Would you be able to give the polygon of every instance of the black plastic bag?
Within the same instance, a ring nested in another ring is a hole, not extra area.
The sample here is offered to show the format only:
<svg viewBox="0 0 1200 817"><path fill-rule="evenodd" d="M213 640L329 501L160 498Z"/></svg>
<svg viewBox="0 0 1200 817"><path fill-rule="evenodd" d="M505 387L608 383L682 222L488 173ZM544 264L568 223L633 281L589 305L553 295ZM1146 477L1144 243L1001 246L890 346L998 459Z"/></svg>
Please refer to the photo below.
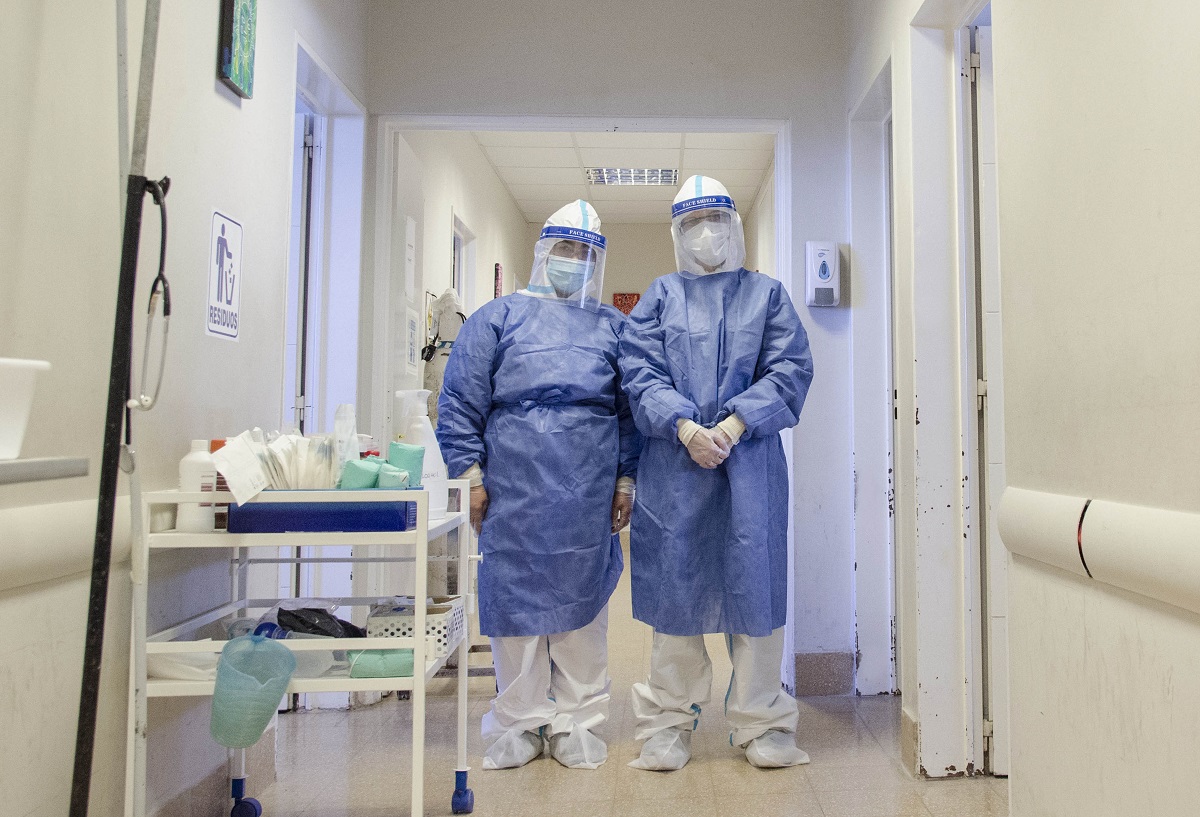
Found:
<svg viewBox="0 0 1200 817"><path fill-rule="evenodd" d="M280 608L277 614L278 625L287 631L338 638L362 638L366 635L363 630L350 622L337 618L326 610L318 608L300 608L292 610Z"/></svg>

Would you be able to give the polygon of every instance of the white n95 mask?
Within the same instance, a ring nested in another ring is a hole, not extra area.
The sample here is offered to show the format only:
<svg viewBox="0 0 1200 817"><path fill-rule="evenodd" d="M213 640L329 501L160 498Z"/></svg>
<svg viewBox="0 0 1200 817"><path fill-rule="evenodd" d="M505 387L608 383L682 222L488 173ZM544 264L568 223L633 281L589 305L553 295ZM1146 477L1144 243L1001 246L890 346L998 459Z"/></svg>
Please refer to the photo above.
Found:
<svg viewBox="0 0 1200 817"><path fill-rule="evenodd" d="M685 233L683 237L683 243L686 250L695 258L707 267L715 267L723 263L728 256L730 231L727 224L707 221L694 227Z"/></svg>

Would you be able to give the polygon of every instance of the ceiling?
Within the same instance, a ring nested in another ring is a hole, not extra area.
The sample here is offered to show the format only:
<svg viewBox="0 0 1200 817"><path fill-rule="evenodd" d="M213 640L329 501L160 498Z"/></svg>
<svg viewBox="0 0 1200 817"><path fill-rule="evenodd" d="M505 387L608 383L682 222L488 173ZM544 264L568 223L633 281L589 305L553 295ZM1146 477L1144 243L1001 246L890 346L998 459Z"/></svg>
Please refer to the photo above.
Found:
<svg viewBox="0 0 1200 817"><path fill-rule="evenodd" d="M773 163L774 134L764 133L504 132L474 132L475 139L529 222L540 224L567 202L582 198L592 203L604 223L669 223L671 204L683 180L694 174L708 175L724 183L743 215L749 211ZM590 185L586 173L587 167L678 168L679 184L658 186Z"/></svg>

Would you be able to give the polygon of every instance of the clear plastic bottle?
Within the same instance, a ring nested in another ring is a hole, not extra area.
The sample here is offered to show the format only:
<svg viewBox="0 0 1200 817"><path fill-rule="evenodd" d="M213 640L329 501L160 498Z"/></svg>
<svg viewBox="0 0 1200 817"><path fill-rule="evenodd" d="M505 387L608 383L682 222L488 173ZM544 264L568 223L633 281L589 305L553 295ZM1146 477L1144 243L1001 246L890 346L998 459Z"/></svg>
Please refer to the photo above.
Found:
<svg viewBox="0 0 1200 817"><path fill-rule="evenodd" d="M180 475L179 488L180 492L210 492L215 490L217 474L214 460L209 450L210 440L192 440L190 452L180 462L179 471ZM180 503L177 511L176 530L191 532L206 532L214 530L215 520L215 509L213 503Z"/></svg>
<svg viewBox="0 0 1200 817"><path fill-rule="evenodd" d="M434 519L444 518L447 512L448 496L448 474L428 414L428 400L430 390L416 390L396 391L398 421L396 439L400 442L424 446L425 450L422 475L420 483L429 493L429 518Z"/></svg>

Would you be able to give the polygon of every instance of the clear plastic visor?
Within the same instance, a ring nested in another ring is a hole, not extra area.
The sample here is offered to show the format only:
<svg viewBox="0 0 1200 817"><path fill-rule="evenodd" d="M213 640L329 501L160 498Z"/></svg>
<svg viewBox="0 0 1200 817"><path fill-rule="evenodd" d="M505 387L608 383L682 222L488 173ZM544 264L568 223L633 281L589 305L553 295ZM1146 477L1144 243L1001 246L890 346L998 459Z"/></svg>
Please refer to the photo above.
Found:
<svg viewBox="0 0 1200 817"><path fill-rule="evenodd" d="M671 232L678 270L701 275L740 269L745 260L745 251L743 227L738 213L730 207L707 207L695 209L685 209L672 217Z"/></svg>
<svg viewBox="0 0 1200 817"><path fill-rule="evenodd" d="M603 292L605 249L603 241L583 240L552 235L544 236L535 245L533 262L527 294L576 306L594 311L598 309Z"/></svg>

